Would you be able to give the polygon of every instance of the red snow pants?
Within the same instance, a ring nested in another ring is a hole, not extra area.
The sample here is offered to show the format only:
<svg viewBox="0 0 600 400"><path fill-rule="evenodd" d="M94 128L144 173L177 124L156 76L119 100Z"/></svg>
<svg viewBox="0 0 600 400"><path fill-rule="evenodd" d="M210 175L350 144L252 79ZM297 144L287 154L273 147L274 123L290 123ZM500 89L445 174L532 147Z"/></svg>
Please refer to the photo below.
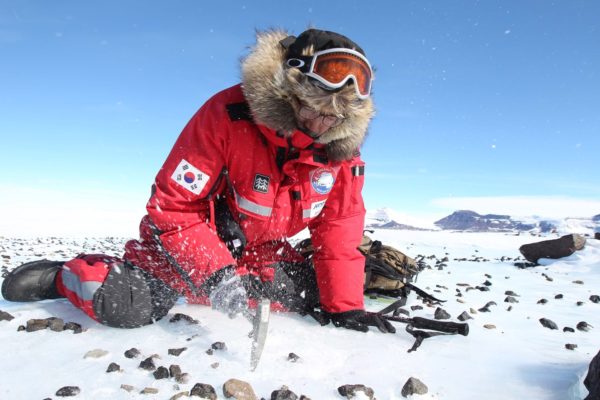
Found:
<svg viewBox="0 0 600 400"><path fill-rule="evenodd" d="M68 298L72 304L79 308L96 321L108 326L126 328L133 328L147 325L165 316L175 303L178 297L178 293L159 280L128 262L117 258L100 254L82 255L65 263L59 272L59 276L56 280L58 292Z"/></svg>
<svg viewBox="0 0 600 400"><path fill-rule="evenodd" d="M130 328L147 325L165 316L182 294L190 302L208 304L207 295L201 290L202 282L194 282L186 273L185 269L173 264L177 262L175 257L167 254L143 220L140 230L142 241L133 240L126 243L124 259L98 254L82 255L65 263L57 280L58 291L93 319L108 326ZM249 297L249 307L255 306L258 299L266 297L272 300L272 309L279 311L303 311L319 304L316 278L311 263L294 250L287 241L277 241L249 247L235 269L240 274ZM201 264L197 269L205 268Z"/></svg>

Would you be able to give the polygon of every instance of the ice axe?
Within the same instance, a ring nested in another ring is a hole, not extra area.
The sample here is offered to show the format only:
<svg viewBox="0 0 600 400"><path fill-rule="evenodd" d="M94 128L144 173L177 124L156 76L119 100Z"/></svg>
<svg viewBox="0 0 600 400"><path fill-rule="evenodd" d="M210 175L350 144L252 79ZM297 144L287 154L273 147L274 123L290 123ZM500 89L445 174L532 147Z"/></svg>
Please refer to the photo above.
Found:
<svg viewBox="0 0 600 400"><path fill-rule="evenodd" d="M252 338L250 366L250 370L253 371L256 369L261 357L267 337L270 314L270 300L267 298L263 298L258 301L255 315L247 311L243 314L249 319L253 326L253 328L249 336Z"/></svg>

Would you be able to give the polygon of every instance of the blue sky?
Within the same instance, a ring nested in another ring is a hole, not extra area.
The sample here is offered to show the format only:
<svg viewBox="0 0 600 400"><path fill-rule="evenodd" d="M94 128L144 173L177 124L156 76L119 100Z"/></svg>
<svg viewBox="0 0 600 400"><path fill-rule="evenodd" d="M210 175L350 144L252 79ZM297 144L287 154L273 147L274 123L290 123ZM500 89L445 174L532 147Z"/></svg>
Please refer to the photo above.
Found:
<svg viewBox="0 0 600 400"><path fill-rule="evenodd" d="M239 60L254 41L255 29L284 28L297 35L310 25L343 33L362 45L377 72L373 95L378 110L363 151L368 170L364 194L368 209L388 206L410 215L443 215L452 209L479 207L478 212L510 212L501 207L521 198L528 214L538 214L548 200L575 214L600 214L600 178L598 172L600 131L600 3L592 1L329 1L325 2L239 1L105 1L101 2L0 0L0 219L15 223L60 225L60 215L70 216L63 226L87 220L106 227L141 217L152 181L184 124L209 96L239 81ZM0 234L12 228L4 221Z"/></svg>

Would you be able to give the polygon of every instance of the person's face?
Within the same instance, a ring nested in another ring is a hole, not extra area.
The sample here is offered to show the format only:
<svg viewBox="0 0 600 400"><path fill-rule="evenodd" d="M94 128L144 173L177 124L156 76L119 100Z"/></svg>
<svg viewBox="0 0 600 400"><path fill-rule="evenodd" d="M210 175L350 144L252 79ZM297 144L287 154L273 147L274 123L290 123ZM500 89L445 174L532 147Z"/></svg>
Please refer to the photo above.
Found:
<svg viewBox="0 0 600 400"><path fill-rule="evenodd" d="M344 117L340 115L334 115L322 114L317 110L304 104L300 104L298 109L296 112L296 117L300 128L313 136L317 137L323 134L332 128L339 125L343 121Z"/></svg>

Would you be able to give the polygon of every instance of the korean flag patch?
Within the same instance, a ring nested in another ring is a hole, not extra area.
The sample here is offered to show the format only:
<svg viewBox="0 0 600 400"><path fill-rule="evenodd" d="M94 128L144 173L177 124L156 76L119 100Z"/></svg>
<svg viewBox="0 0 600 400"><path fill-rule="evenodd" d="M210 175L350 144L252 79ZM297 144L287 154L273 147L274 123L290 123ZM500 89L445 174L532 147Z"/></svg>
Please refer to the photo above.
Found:
<svg viewBox="0 0 600 400"><path fill-rule="evenodd" d="M182 159L171 178L178 184L196 195L199 195L207 183L211 179L208 175L192 165L184 159Z"/></svg>

